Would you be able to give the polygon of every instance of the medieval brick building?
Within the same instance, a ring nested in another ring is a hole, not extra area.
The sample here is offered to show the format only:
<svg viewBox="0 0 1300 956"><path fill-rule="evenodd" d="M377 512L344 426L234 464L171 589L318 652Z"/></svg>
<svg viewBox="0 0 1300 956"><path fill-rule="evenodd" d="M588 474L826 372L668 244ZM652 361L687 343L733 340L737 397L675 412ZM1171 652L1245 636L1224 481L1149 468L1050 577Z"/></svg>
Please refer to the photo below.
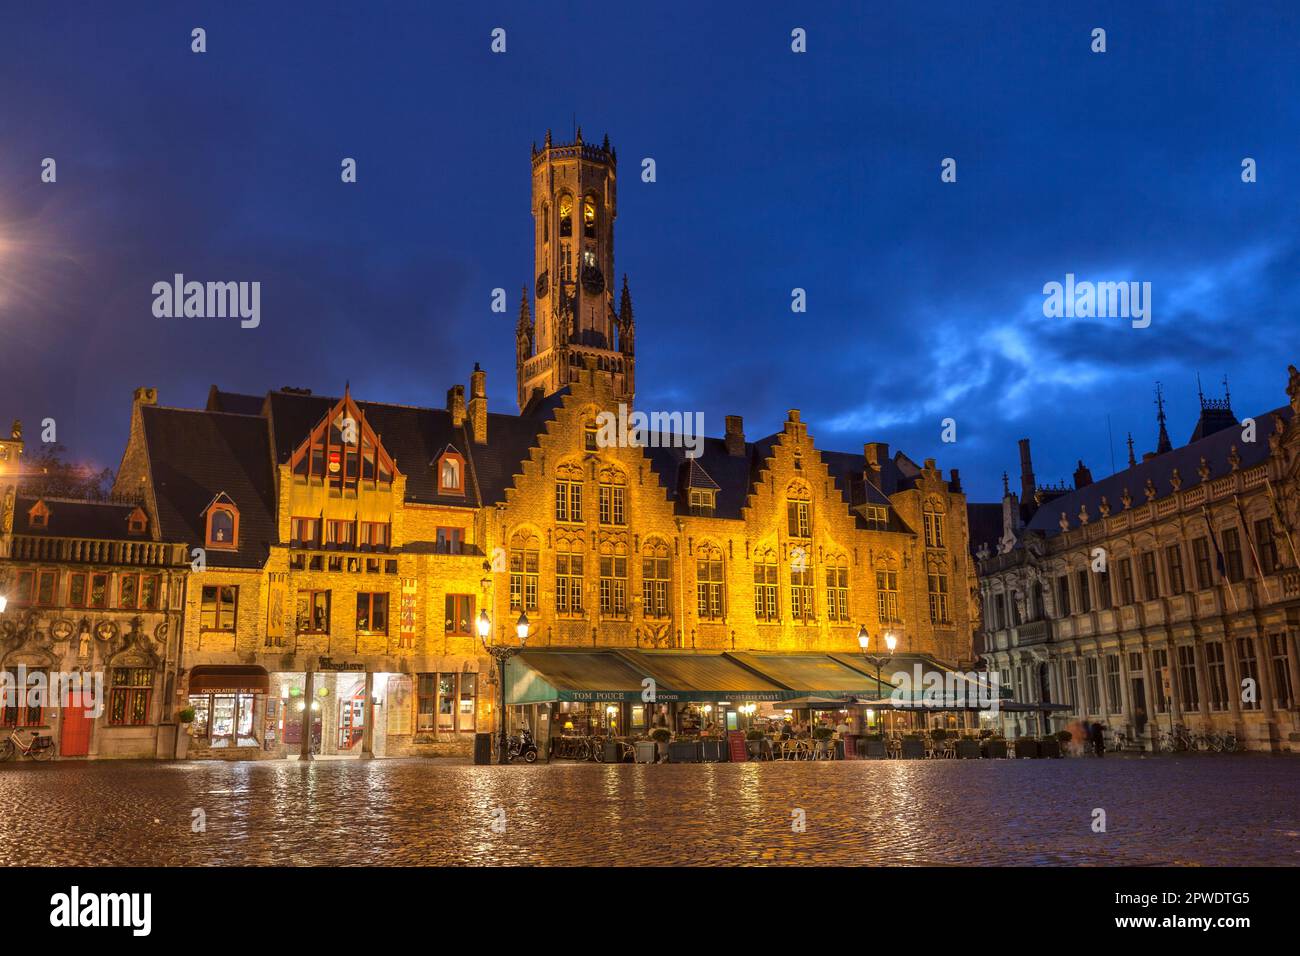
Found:
<svg viewBox="0 0 1300 956"><path fill-rule="evenodd" d="M502 688L477 631L483 619L491 641L513 642L517 619L528 616L528 652L511 679L565 685L553 699L512 693L507 704L528 706L517 718L573 721L578 699L599 700L605 729L643 729L650 717L627 696L649 674L684 700L692 693L735 718L748 701L798 697L818 690L876 696L882 690L860 663L859 633L864 626L877 647L888 630L898 639L898 653L954 662L971 658L973 565L959 478L873 441L859 454L821 449L797 409L772 433L748 440L740 416L727 417L722 436L703 439L696 456L671 429L614 443L601 439L600 418L634 402L634 317L627 280L613 303L616 156L612 147L550 142L532 155L536 276L522 298L516 341L515 414L488 412L488 374L478 367L439 404L393 405L287 388L249 396L212 388L204 409L166 408L150 389L138 389L114 494L140 501L150 541L183 547L187 574L175 593L181 615L172 708L195 708L188 755L239 757L303 752L398 754L466 752L474 731L495 727ZM582 682L601 668L633 683L609 695Z"/></svg>

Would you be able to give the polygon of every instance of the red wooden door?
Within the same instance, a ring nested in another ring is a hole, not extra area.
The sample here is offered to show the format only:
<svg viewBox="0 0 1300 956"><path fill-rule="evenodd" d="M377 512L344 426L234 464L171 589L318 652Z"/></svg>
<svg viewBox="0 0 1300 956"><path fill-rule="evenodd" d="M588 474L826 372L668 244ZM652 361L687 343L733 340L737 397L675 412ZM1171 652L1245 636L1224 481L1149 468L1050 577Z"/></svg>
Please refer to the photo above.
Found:
<svg viewBox="0 0 1300 956"><path fill-rule="evenodd" d="M63 708L61 718L60 756L88 756L90 737L94 720L88 714L84 705L74 704Z"/></svg>

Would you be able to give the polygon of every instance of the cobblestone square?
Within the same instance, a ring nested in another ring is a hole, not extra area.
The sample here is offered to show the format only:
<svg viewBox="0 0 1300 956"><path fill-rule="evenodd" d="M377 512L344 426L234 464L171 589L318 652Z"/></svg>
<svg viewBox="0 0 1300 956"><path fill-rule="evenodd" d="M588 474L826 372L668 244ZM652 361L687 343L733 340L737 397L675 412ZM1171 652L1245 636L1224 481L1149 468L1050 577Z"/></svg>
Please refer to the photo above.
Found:
<svg viewBox="0 0 1300 956"><path fill-rule="evenodd" d="M8 865L669 865L826 864L845 865L1300 865L1300 760L1256 755L1189 756L1061 760L957 760L680 765L562 764L498 767L435 760L203 762L114 762L0 767L0 864ZM1106 811L1106 833L1092 832L1093 811ZM203 811L205 830L194 832L195 810ZM804 810L805 831L792 825Z"/></svg>

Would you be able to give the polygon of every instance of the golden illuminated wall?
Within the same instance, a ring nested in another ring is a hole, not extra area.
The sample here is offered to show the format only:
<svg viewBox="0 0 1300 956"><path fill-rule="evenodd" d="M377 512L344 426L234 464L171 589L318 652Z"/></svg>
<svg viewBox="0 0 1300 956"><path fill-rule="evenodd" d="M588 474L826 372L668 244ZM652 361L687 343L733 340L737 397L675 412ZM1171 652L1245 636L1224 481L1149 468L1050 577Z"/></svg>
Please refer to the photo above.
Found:
<svg viewBox="0 0 1300 956"><path fill-rule="evenodd" d="M927 464L917 488L893 496L894 509L915 534L858 529L797 412L791 412L743 510L742 520L677 515L641 448L585 449L585 430L600 409L618 406L607 375L585 370L540 438L500 512L488 514L490 546L538 551L538 610L527 610L537 646L609 646L678 647L713 650L856 651L859 625L866 624L875 641L887 627L900 637L900 650L932 653L949 660L970 658L969 566L964 495L952 491L936 469ZM642 557L661 547L670 556L670 620L647 617L642 602ZM584 615L566 617L556 612L556 558L559 553L584 555ZM697 605L698 561L710 552L720 555L725 579L725 613L722 620L700 619ZM600 557L627 557L627 613L619 615L600 611ZM773 624L755 619L755 561L771 553L777 566L780 619ZM808 624L790 620L793 549L802 546L811 576L816 614ZM828 620L826 568L838 560L848 568L849 622ZM583 523L556 522L555 481L564 476L583 484ZM626 490L626 526L601 524L598 513L598 489L602 483L622 483ZM897 573L901 622L880 621L876 592L876 570ZM939 627L930 623L928 576L931 571L948 575L949 622ZM811 508L812 534L808 540L790 538L786 502L790 496L806 496ZM921 535L922 511L928 505L944 515L945 548L926 549ZM519 612L509 607L510 570L496 571L496 620L513 621Z"/></svg>

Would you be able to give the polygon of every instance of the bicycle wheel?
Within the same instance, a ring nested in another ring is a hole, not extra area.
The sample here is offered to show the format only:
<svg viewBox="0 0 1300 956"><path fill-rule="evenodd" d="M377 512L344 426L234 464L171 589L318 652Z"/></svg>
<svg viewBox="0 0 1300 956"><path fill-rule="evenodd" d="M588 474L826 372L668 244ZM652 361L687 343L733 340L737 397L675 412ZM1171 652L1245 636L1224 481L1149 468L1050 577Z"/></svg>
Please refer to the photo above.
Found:
<svg viewBox="0 0 1300 956"><path fill-rule="evenodd" d="M38 761L43 761L52 759L54 755L54 746L49 746L31 751L31 758Z"/></svg>
<svg viewBox="0 0 1300 956"><path fill-rule="evenodd" d="M1223 735L1223 749L1227 752L1236 752L1238 749L1238 741L1234 734L1230 733Z"/></svg>
<svg viewBox="0 0 1300 956"><path fill-rule="evenodd" d="M13 758L15 754L15 746L11 740L5 740L0 746L0 761L8 760Z"/></svg>

